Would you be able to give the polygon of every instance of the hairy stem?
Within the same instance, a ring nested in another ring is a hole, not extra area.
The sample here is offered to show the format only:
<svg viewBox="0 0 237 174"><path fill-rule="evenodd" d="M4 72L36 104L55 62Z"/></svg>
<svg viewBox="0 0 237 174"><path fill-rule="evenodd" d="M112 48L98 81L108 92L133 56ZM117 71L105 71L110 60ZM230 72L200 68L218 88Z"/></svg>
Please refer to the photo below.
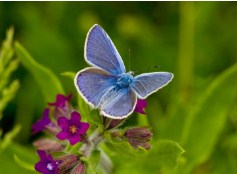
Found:
<svg viewBox="0 0 237 174"><path fill-rule="evenodd" d="M103 132L102 134L101 130L97 129L88 139L88 142L84 144L83 145L80 149L80 151L83 155L84 157L88 157L91 153L92 151L96 149L99 144L103 139Z"/></svg>

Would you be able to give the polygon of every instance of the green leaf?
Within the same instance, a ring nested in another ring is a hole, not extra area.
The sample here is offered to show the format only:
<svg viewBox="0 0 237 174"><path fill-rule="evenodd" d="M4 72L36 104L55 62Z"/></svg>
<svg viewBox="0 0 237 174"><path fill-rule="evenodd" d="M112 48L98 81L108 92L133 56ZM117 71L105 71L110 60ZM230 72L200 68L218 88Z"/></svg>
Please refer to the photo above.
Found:
<svg viewBox="0 0 237 174"><path fill-rule="evenodd" d="M0 154L6 147L7 149L7 145L8 147L19 132L21 128L21 127L20 125L16 125L13 130L12 130L5 135L0 145Z"/></svg>
<svg viewBox="0 0 237 174"><path fill-rule="evenodd" d="M106 151L112 156L122 158L130 159L139 158L147 153L147 150L141 147L137 148L132 147L127 140L118 139L112 138L110 132L108 131L104 133L104 136L106 140L104 143L105 146L104 149Z"/></svg>
<svg viewBox="0 0 237 174"><path fill-rule="evenodd" d="M87 119L87 122L90 118L91 119L90 113L91 115L91 108L90 110L89 106L79 94L77 92L77 98L78 96L77 100L78 104L78 108L83 117Z"/></svg>
<svg viewBox="0 0 237 174"><path fill-rule="evenodd" d="M224 149L228 149L233 152L237 153L237 132L234 133L229 135L228 135L224 141L223 142L223 146L226 148Z"/></svg>
<svg viewBox="0 0 237 174"><path fill-rule="evenodd" d="M18 68L19 60L14 58L13 40L14 30L15 29L11 28L7 31L6 38L3 43L0 52L0 119L1 119L3 114L2 113L5 108L10 100L15 96L15 94L19 87L19 81L16 80L9 85L10 77L13 72L14 71Z"/></svg>
<svg viewBox="0 0 237 174"><path fill-rule="evenodd" d="M128 142L116 142L112 141L114 142L108 142L106 143L107 147L111 150L111 154L118 157L124 157L128 158L126 157L132 158L140 156L145 154L146 152L146 150L142 148L135 149L135 148L131 146Z"/></svg>
<svg viewBox="0 0 237 174"><path fill-rule="evenodd" d="M4 71L7 66L12 59L14 54L14 51L12 46L13 40L14 30L11 26L11 28L7 30L6 37L6 38L3 43L2 46L0 57L0 74Z"/></svg>
<svg viewBox="0 0 237 174"><path fill-rule="evenodd" d="M156 167L153 165L156 165L167 168L175 168L177 165L179 159L184 152L184 151L181 146L180 146L175 142L167 140L161 140L159 141L152 146L155 148L151 149L151 150L146 158L150 160L150 161L157 160L157 162L156 164L152 163L151 166ZM149 164L148 165L149 167Z"/></svg>
<svg viewBox="0 0 237 174"><path fill-rule="evenodd" d="M150 150L149 150L147 155L139 159L134 159L130 161L123 162L124 165L120 167L116 173L117 174L123 173L140 174L160 173L162 169L171 171L176 167L178 163L180 158L184 151L177 143L167 140L161 140L157 142L156 142Z"/></svg>
<svg viewBox="0 0 237 174"><path fill-rule="evenodd" d="M237 154L235 149L233 152L233 149L229 149L226 147L217 147L210 160L208 160L208 168L209 168L211 172L208 173L219 174L227 174L225 173L232 174L236 174L237 172L237 160L236 156ZM222 143L221 141L220 144Z"/></svg>
<svg viewBox="0 0 237 174"><path fill-rule="evenodd" d="M64 76L68 77L74 81L74 80L76 73L72 72L65 72L60 74L63 76Z"/></svg>
<svg viewBox="0 0 237 174"><path fill-rule="evenodd" d="M35 154L37 153L32 151L34 150L29 147L22 146L14 143L12 143L7 146L7 147L0 155L0 169L1 173L14 174L12 173L23 174L32 174L37 172L30 170L29 170L24 167L24 168L17 163L16 164L16 160L14 160L14 155L21 158L19 159L22 161L26 161L24 162L28 164L32 164L31 166L37 162L38 160L39 162L39 157Z"/></svg>
<svg viewBox="0 0 237 174"><path fill-rule="evenodd" d="M55 96L60 93L60 94L64 94L64 91L62 86L59 80L51 70L43 66L34 60L28 52L17 42L15 42L15 46L16 52L19 58L23 64L33 75L36 81L40 87L42 91L46 101L53 101L55 100Z"/></svg>
<svg viewBox="0 0 237 174"><path fill-rule="evenodd" d="M237 75L237 63L231 67L218 76L211 84L200 98L192 112L189 116L186 123L184 127L181 141L184 146L186 150L187 163L180 169L180 173L184 174L187 173L191 173L192 169L198 165L202 163L208 159L212 152L218 139L218 137L224 127L227 116L228 111L231 106L235 100L237 93L237 83L235 83Z"/></svg>
<svg viewBox="0 0 237 174"><path fill-rule="evenodd" d="M34 166L34 164L30 164L25 162L26 161L21 161L23 160L19 159L17 155L14 155L14 159L17 164L23 168L28 170L35 171Z"/></svg>
<svg viewBox="0 0 237 174"><path fill-rule="evenodd" d="M2 117L2 113L5 108L10 100L12 100L12 98L14 98L16 93L18 90L20 86L19 82L18 80L14 80L6 89L5 87L2 93L2 98L0 100L0 120Z"/></svg>
<svg viewBox="0 0 237 174"><path fill-rule="evenodd" d="M18 68L19 60L20 59L15 59L11 61L7 67L3 67L5 68L3 72L0 73L0 81L1 79L0 87L0 91L2 91L7 84L8 84L10 79L10 75Z"/></svg>

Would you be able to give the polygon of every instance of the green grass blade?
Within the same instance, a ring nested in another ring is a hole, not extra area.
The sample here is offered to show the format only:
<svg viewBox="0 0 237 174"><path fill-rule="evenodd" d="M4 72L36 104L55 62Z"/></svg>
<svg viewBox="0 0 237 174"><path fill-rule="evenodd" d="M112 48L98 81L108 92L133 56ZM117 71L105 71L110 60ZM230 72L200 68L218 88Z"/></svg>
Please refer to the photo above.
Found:
<svg viewBox="0 0 237 174"><path fill-rule="evenodd" d="M62 86L59 80L53 72L49 69L43 66L34 60L28 52L17 42L15 42L15 46L16 52L23 65L32 73L39 86L42 91L46 101L53 101L55 100L55 96L60 93L64 95L64 91Z"/></svg>
<svg viewBox="0 0 237 174"><path fill-rule="evenodd" d="M210 85L204 93L200 98L192 112L189 116L184 127L181 142L186 151L187 163L184 168L180 170L182 174L189 173L191 172L193 168L207 160L211 154L215 146L219 136L224 127L228 112L235 99L237 95L237 85L236 81L237 73L237 64L235 64L217 77Z"/></svg>

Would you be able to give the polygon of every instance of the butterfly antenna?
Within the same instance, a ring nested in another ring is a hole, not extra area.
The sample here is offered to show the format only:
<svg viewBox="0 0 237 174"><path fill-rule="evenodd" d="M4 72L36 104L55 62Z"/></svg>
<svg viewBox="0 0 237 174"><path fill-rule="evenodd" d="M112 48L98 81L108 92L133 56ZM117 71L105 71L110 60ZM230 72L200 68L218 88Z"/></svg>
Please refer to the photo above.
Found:
<svg viewBox="0 0 237 174"><path fill-rule="evenodd" d="M158 65L154 65L156 66L150 66L137 71L135 71L135 73L142 72L153 69L157 69L161 67Z"/></svg>
<svg viewBox="0 0 237 174"><path fill-rule="evenodd" d="M129 47L128 51L129 57L129 62L128 63L129 67L129 71L131 71L130 66L130 61L131 51Z"/></svg>

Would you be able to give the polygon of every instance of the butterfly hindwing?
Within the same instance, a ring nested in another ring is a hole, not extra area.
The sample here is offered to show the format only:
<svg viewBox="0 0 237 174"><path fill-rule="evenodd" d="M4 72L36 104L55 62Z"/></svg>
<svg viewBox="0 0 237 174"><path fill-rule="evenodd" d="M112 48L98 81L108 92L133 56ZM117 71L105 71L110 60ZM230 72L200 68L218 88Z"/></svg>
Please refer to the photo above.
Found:
<svg viewBox="0 0 237 174"><path fill-rule="evenodd" d="M125 67L121 57L120 56L117 50L109 36L106 33L100 26L96 24L92 27L88 33L85 45L85 55L84 55L87 62L93 66L99 67L100 68L112 74L117 75L124 73L126 72Z"/></svg>
<svg viewBox="0 0 237 174"><path fill-rule="evenodd" d="M120 89L116 87L107 92L103 97L99 106L99 107L101 110L101 114L111 118L117 119L121 119L126 117L132 113L135 107L137 100L136 94L129 88L122 88Z"/></svg>
<svg viewBox="0 0 237 174"><path fill-rule="evenodd" d="M98 68L90 67L92 68L86 68L78 72L75 78L75 85L78 91L85 100L90 104L95 107L97 107L102 98L103 95L107 92L114 87L114 85L116 78L108 73Z"/></svg>
<svg viewBox="0 0 237 174"><path fill-rule="evenodd" d="M146 73L139 75L134 78L134 83L132 87L134 91L135 91L139 98L144 99L151 94L155 92L161 88L165 86L172 80L173 76L173 74L172 73L164 72L155 72L153 73Z"/></svg>

